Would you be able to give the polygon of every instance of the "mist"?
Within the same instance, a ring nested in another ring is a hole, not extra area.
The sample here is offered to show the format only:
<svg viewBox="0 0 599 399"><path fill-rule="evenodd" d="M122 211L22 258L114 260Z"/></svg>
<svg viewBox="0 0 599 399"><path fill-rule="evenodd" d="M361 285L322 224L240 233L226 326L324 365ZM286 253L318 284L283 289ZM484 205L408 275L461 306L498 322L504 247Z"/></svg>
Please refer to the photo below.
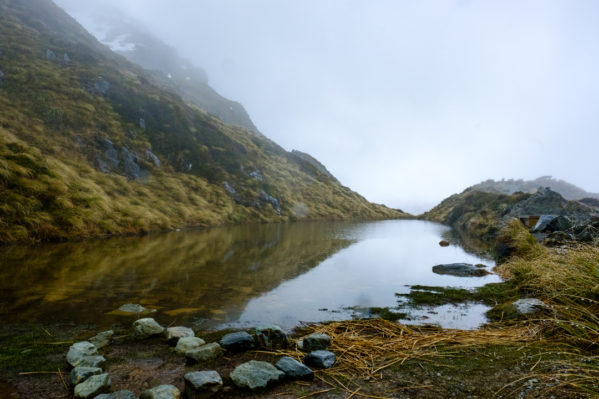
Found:
<svg viewBox="0 0 599 399"><path fill-rule="evenodd" d="M211 86L221 94L244 105L259 131L287 149L306 151L321 161L341 182L373 201L418 214L450 195L488 178L534 178L546 174L577 184L588 191L599 192L599 181L596 177L596 154L599 147L598 121L599 89L599 3L592 1L528 1L478 2L463 0L419 1L346 1L232 0L206 1L177 0L63 0L55 1L97 36L102 34L92 23L95 6L110 6L125 18L133 18L206 72Z"/></svg>

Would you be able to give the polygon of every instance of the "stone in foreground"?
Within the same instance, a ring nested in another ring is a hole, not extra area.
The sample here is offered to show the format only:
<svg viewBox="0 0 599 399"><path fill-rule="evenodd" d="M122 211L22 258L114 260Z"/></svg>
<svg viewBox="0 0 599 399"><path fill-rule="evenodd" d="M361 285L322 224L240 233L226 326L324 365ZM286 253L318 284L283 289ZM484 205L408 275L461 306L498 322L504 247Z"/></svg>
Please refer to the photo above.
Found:
<svg viewBox="0 0 599 399"><path fill-rule="evenodd" d="M304 338L301 342L300 349L306 352L309 352L317 350L324 350L329 346L330 342L330 338L327 334L321 333L314 333ZM300 344L300 342L297 343Z"/></svg>
<svg viewBox="0 0 599 399"><path fill-rule="evenodd" d="M201 362L211 360L216 358L222 356L223 352L222 347L217 343L216 342L203 345L198 348L187 351L185 354L186 357L193 360L197 362Z"/></svg>
<svg viewBox="0 0 599 399"><path fill-rule="evenodd" d="M530 314L547 308L547 305L543 302L535 298L522 298L514 302L513 305L518 312L522 314Z"/></svg>
<svg viewBox="0 0 599 399"><path fill-rule="evenodd" d="M145 391L141 394L139 399L180 399L181 395L179 389L172 385L160 385L155 387L154 387Z"/></svg>
<svg viewBox="0 0 599 399"><path fill-rule="evenodd" d="M223 387L223 382L218 372L210 370L212 371L199 371L187 373L184 377L185 383L185 387L183 395L184 399L202 399L210 397L219 391Z"/></svg>
<svg viewBox="0 0 599 399"><path fill-rule="evenodd" d="M190 328L181 326L171 327L167 328L165 332L165 336L170 345L174 345L180 338L189 337L194 337L195 335L194 331Z"/></svg>
<svg viewBox="0 0 599 399"><path fill-rule="evenodd" d="M101 394L95 397L94 399L137 399L137 397L131 391L127 390L122 390L107 394Z"/></svg>
<svg viewBox="0 0 599 399"><path fill-rule="evenodd" d="M264 388L279 381L284 377L285 373L279 370L271 364L263 361L258 361L252 360L236 367L230 375L231 379L236 386L253 390Z"/></svg>
<svg viewBox="0 0 599 399"><path fill-rule="evenodd" d="M75 386L74 391L75 398L93 398L99 394L108 392L110 389L111 382L110 378L108 374L100 374L98 375L93 375L83 382Z"/></svg>
<svg viewBox="0 0 599 399"><path fill-rule="evenodd" d="M304 357L304 364L317 368L323 369L327 369L333 366L335 362L335 356L332 352L324 350L318 350L311 352Z"/></svg>
<svg viewBox="0 0 599 399"><path fill-rule="evenodd" d="M178 340L175 349L176 353L183 354L190 350L196 349L205 344L205 342L203 339L196 337L183 337Z"/></svg>
<svg viewBox="0 0 599 399"><path fill-rule="evenodd" d="M255 340L251 335L246 332L242 331L228 334L222 337L220 341L221 347L228 351L233 352L241 352L255 347Z"/></svg>
<svg viewBox="0 0 599 399"><path fill-rule="evenodd" d="M314 376L314 372L310 368L293 358L287 356L280 359L275 365L279 370L283 371L288 378L293 379L312 379Z"/></svg>
<svg viewBox="0 0 599 399"><path fill-rule="evenodd" d="M279 326L273 325L272 326L268 326L257 328L254 335L256 341L259 346L271 349L278 348L285 348L288 346L289 342L287 335Z"/></svg>
<svg viewBox="0 0 599 399"><path fill-rule="evenodd" d="M105 357L98 355L94 355L96 356L85 356L79 359L77 363L77 366L86 367L99 367L103 366L106 361Z"/></svg>
<svg viewBox="0 0 599 399"><path fill-rule="evenodd" d="M97 349L100 349L104 347L109 345L111 343L114 333L111 329L107 331L101 332L96 335L89 340Z"/></svg>
<svg viewBox="0 0 599 399"><path fill-rule="evenodd" d="M133 323L133 334L135 338L140 339L144 339L154 335L158 335L164 333L164 328L159 324L152 318L145 318L137 320Z"/></svg>
<svg viewBox="0 0 599 399"><path fill-rule="evenodd" d="M98 367L91 367L77 366L71 370L70 376L70 380L71 384L76 385L83 382L92 376L102 374L102 369Z"/></svg>
<svg viewBox="0 0 599 399"><path fill-rule="evenodd" d="M78 363L83 357L97 354L97 348L90 342L86 341L82 341L73 344L69 349L67 356L67 361L70 365L74 367L78 365Z"/></svg>
<svg viewBox="0 0 599 399"><path fill-rule="evenodd" d="M451 264L444 264L433 266L432 271L437 274L447 275L451 275L459 277L480 277L490 274L486 269L478 268L473 265L465 263L453 263Z"/></svg>

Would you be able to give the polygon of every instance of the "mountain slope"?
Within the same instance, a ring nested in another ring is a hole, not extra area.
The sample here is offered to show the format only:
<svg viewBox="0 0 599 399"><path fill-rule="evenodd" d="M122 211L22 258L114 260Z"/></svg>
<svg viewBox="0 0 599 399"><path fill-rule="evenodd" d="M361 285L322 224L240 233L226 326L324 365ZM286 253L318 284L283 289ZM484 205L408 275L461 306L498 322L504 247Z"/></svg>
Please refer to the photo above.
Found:
<svg viewBox="0 0 599 399"><path fill-rule="evenodd" d="M153 75L127 61L99 43L71 18L48 0L0 0L0 145L0 242L65 239L110 234L135 233L186 226L265 221L285 221L301 219L384 218L407 216L402 213L371 203L325 174L312 164L286 151L268 139L238 127L227 125L198 108L188 105L176 94L163 90Z"/></svg>
<svg viewBox="0 0 599 399"><path fill-rule="evenodd" d="M555 179L550 176L543 176L533 180L512 179L497 181L490 179L470 187L472 190L495 193L508 194L512 194L516 192L535 193L539 187L547 187L563 196L566 200L579 200L585 198L592 198L599 199L599 193L590 193L575 185L563 180Z"/></svg>

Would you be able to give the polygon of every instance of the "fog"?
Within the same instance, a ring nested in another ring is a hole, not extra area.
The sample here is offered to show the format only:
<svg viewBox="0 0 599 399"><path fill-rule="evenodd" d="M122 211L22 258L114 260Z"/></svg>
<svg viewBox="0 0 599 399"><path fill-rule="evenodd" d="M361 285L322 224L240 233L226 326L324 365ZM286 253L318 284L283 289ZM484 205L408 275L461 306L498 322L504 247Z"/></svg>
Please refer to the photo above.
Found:
<svg viewBox="0 0 599 399"><path fill-rule="evenodd" d="M242 103L261 132L288 150L297 149L317 157L341 182L373 201L413 212L424 211L447 196L488 178L532 178L550 174L598 193L597 168L599 105L599 1L488 1L444 0L434 1L362 0L293 1L289 0L61 0L56 2L87 25L83 14L93 12L94 3L107 3L143 24L159 38L177 49L181 55L206 70L211 85L222 95Z"/></svg>

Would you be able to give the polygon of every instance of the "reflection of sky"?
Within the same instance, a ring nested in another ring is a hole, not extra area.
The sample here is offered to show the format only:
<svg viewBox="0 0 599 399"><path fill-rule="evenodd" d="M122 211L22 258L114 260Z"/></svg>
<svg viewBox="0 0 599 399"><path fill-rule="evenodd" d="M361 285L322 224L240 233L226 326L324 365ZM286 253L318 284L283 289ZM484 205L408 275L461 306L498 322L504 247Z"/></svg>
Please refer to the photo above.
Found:
<svg viewBox="0 0 599 399"><path fill-rule="evenodd" d="M303 275L283 283L273 290L251 300L247 305L236 324L245 325L273 323L289 328L301 321L318 321L347 318L351 311L341 309L348 307L394 306L398 303L394 293L410 291L408 285L418 284L440 286L473 287L500 280L498 276L492 275L480 278L465 278L433 274L432 266L442 263L464 262L473 264L482 263L492 266L492 262L467 253L458 246L440 247L438 243L445 227L432 223L419 221L387 221L356 226L352 234L358 242L337 253ZM464 311L459 311L446 319L452 322L439 321L444 325L459 326L459 316ZM341 313L335 313L319 310L324 308ZM430 313L428 322L435 318ZM440 313L446 313L451 310L447 308Z"/></svg>

